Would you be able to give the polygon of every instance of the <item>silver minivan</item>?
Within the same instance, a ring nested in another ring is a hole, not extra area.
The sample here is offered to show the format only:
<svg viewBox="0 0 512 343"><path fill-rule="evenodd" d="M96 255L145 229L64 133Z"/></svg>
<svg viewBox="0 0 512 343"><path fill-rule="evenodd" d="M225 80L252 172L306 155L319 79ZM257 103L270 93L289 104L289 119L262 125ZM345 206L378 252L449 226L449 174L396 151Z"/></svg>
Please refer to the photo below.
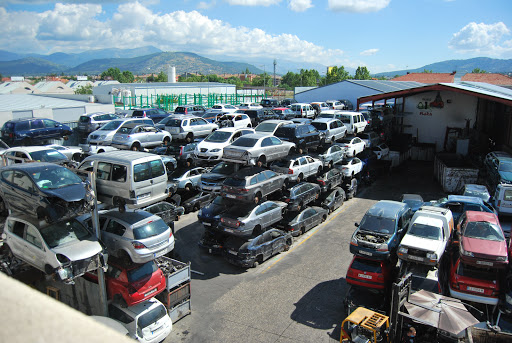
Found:
<svg viewBox="0 0 512 343"><path fill-rule="evenodd" d="M162 158L158 155L142 152L119 150L93 155L88 157L79 165L78 170L93 171L96 176L96 187L97 197L101 202L119 207L122 212L126 204L128 208L141 208L165 199L169 195L167 183L168 176Z"/></svg>

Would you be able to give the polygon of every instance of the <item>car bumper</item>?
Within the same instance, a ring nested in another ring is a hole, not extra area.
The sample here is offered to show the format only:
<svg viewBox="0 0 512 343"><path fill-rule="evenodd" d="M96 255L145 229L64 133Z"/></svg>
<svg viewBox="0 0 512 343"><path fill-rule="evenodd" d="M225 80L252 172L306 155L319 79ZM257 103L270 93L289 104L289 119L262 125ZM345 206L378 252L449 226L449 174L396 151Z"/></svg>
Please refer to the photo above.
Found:
<svg viewBox="0 0 512 343"><path fill-rule="evenodd" d="M499 261L493 260L483 259L461 255L461 260L466 264L467 264L479 267L490 268L506 268L508 265L508 261Z"/></svg>
<svg viewBox="0 0 512 343"><path fill-rule="evenodd" d="M241 195L238 193L228 193L221 191L220 194L223 197L230 199L238 200L246 202L249 202L254 201L254 195L250 194L246 195Z"/></svg>
<svg viewBox="0 0 512 343"><path fill-rule="evenodd" d="M219 161L222 157L222 153L217 154L211 153L197 153L193 156L196 158L201 160L210 161Z"/></svg>
<svg viewBox="0 0 512 343"><path fill-rule="evenodd" d="M230 254L229 250L223 253L224 258L230 263L241 267L248 268L252 267L254 263L255 259L254 258L246 259L240 259L238 256L231 253Z"/></svg>
<svg viewBox="0 0 512 343"><path fill-rule="evenodd" d="M220 193L222 188L222 186L211 186L207 185L199 184L199 187L202 191L210 193Z"/></svg>
<svg viewBox="0 0 512 343"><path fill-rule="evenodd" d="M388 251L383 252L363 247L357 246L350 244L350 253L363 257L371 257L372 259L379 260L387 260L390 256L390 252Z"/></svg>
<svg viewBox="0 0 512 343"><path fill-rule="evenodd" d="M251 236L252 232L253 232L253 228L247 229L236 229L228 227L226 227L221 224L220 224L217 226L218 230L219 230L228 234L239 237L247 237Z"/></svg>
<svg viewBox="0 0 512 343"><path fill-rule="evenodd" d="M165 255L170 252L174 249L175 242L173 238L170 244L161 249L154 251L139 253L138 252L132 253L131 258L134 264L135 263L145 263L154 259Z"/></svg>
<svg viewBox="0 0 512 343"><path fill-rule="evenodd" d="M249 165L256 165L256 160L255 158L245 159L239 158L241 159L232 158L228 158L222 157L222 160L227 162L240 163L246 164Z"/></svg>
<svg viewBox="0 0 512 343"><path fill-rule="evenodd" d="M131 209L145 207L158 202L166 199L169 195L168 193L163 193L163 194L157 197L149 197L141 199L127 199L126 202L127 207Z"/></svg>
<svg viewBox="0 0 512 343"><path fill-rule="evenodd" d="M450 296L458 299L468 301L485 304L490 305L497 305L498 303L498 298L489 297L470 294L454 290L453 290L450 285L449 292L450 290Z"/></svg>
<svg viewBox="0 0 512 343"><path fill-rule="evenodd" d="M123 150L130 149L130 146L128 145L116 143L112 143L111 146L115 148Z"/></svg>
<svg viewBox="0 0 512 343"><path fill-rule="evenodd" d="M397 253L399 259L409 262L416 263L418 263L430 266L434 266L438 264L440 260L436 259L432 259L425 257L423 257L412 255L400 253Z"/></svg>
<svg viewBox="0 0 512 343"><path fill-rule="evenodd" d="M370 288L374 289L381 290L385 289L385 284L383 283L360 279L349 277L347 275L346 282L351 285L366 288Z"/></svg>

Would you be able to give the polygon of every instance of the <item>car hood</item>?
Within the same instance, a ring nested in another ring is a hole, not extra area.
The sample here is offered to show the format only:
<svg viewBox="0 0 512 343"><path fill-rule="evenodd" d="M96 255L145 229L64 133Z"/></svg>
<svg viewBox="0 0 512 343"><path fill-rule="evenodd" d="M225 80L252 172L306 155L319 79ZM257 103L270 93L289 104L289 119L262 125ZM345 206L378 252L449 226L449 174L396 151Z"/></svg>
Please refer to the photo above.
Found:
<svg viewBox="0 0 512 343"><path fill-rule="evenodd" d="M406 234L403 238L400 244L404 246L416 248L426 251L436 252L440 249L443 242L438 240L429 239Z"/></svg>
<svg viewBox="0 0 512 343"><path fill-rule="evenodd" d="M228 177L228 175L217 173L209 173L201 175L201 180L215 181L219 181L224 180Z"/></svg>
<svg viewBox="0 0 512 343"><path fill-rule="evenodd" d="M197 145L196 149L199 150L202 148L207 148L205 149L211 150L216 148L221 149L229 145L229 140L225 142L217 142L219 143L211 142L205 142L203 141L198 144Z"/></svg>
<svg viewBox="0 0 512 343"><path fill-rule="evenodd" d="M495 256L507 256L507 250L506 241L494 241L474 238L464 237L463 235L461 243L464 250L475 253L479 254Z"/></svg>
<svg viewBox="0 0 512 343"><path fill-rule="evenodd" d="M210 205L206 207L203 207L202 210L201 214L202 213L201 217L206 218L212 217L212 218L217 215L221 214L229 209L228 207L219 205Z"/></svg>
<svg viewBox="0 0 512 343"><path fill-rule="evenodd" d="M81 260L92 257L97 254L101 252L103 249L101 245L97 240L93 240L91 235L89 239L73 242L65 245L56 247L51 249L54 253L58 254L62 254L69 258L72 261L76 261Z"/></svg>
<svg viewBox="0 0 512 343"><path fill-rule="evenodd" d="M500 171L499 174L502 180L503 180L507 181L512 182L512 172L506 172Z"/></svg>
<svg viewBox="0 0 512 343"><path fill-rule="evenodd" d="M86 192L85 186L81 183L79 184L75 184L60 188L54 189L44 189L43 191L46 195L58 197L67 202L79 201L85 198Z"/></svg>

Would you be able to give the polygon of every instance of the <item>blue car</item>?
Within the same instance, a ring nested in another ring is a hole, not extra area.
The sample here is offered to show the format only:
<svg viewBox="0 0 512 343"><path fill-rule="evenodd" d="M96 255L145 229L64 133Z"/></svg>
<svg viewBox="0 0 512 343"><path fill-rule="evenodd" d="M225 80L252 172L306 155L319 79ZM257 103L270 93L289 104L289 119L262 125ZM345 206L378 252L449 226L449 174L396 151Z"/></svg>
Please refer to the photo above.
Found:
<svg viewBox="0 0 512 343"><path fill-rule="evenodd" d="M57 139L64 138L72 134L72 129L68 126L53 120L44 118L19 118L5 122L1 130L1 136L3 140L11 144L33 145L33 143L51 139Z"/></svg>
<svg viewBox="0 0 512 343"><path fill-rule="evenodd" d="M443 198L433 203L433 206L436 206L445 208L450 209L453 215L454 223L458 222L461 215L467 211L478 211L494 213L497 215L497 213L493 207L489 204L484 202L481 198L473 196L453 195L448 195L448 198Z"/></svg>

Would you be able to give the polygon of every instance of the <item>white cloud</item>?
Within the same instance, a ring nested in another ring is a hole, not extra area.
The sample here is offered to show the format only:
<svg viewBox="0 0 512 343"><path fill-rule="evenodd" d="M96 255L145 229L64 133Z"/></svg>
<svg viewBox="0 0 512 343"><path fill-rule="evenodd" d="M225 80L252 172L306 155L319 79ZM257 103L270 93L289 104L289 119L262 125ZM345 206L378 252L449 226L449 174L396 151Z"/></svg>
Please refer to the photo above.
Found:
<svg viewBox="0 0 512 343"><path fill-rule="evenodd" d="M210 2L208 2L202 1L198 3L197 8L202 10L206 10L211 8L215 6L216 5L216 1L214 0Z"/></svg>
<svg viewBox="0 0 512 343"><path fill-rule="evenodd" d="M281 2L281 0L227 0L225 1L231 5L248 6L263 6L267 7L268 6L275 5Z"/></svg>
<svg viewBox="0 0 512 343"><path fill-rule="evenodd" d="M380 50L378 49L368 49L359 53L361 54L359 55L365 56L369 56L374 55Z"/></svg>
<svg viewBox="0 0 512 343"><path fill-rule="evenodd" d="M361 13L376 12L381 10L388 6L391 0L328 0L328 8L336 12L348 12Z"/></svg>
<svg viewBox="0 0 512 343"><path fill-rule="evenodd" d="M505 36L510 35L510 31L504 23L500 22L492 24L488 24L471 22L461 29L459 32L455 33L449 43L449 47L460 52L467 53L484 53L487 55L499 55L505 52L511 52L512 47L510 41L501 41Z"/></svg>
<svg viewBox="0 0 512 343"><path fill-rule="evenodd" d="M290 9L295 12L303 12L312 7L313 7L312 2L311 0L289 0L289 4L288 5L289 9Z"/></svg>
<svg viewBox="0 0 512 343"><path fill-rule="evenodd" d="M258 28L234 27L224 21L212 19L196 11L177 11L169 13L155 13L139 2L120 4L111 18L99 20L104 15L101 5L86 5L58 4L51 10L40 13L32 12L9 12L0 7L0 44L4 50L16 52L35 52L40 53L63 52L73 53L91 49L135 47L153 45L165 51L188 51L206 55L222 55L236 58L251 57L268 57L270 51L273 58L289 59L292 55L295 61L300 61L333 65L342 61L343 51L338 49L329 49L301 39L296 35L284 33L276 35L268 33Z"/></svg>

